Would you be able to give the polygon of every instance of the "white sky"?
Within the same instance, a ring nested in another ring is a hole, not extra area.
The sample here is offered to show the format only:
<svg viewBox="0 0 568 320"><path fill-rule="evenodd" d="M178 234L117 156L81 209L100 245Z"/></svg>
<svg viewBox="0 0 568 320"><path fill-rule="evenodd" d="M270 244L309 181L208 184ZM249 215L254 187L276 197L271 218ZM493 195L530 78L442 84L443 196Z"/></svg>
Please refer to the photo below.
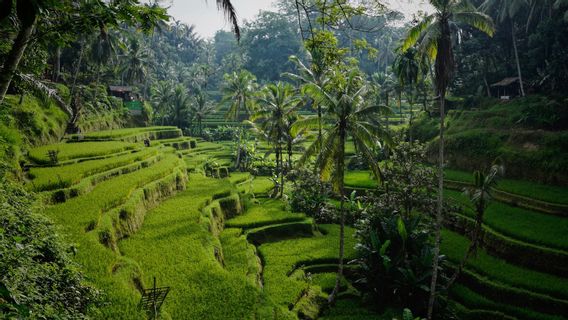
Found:
<svg viewBox="0 0 568 320"><path fill-rule="evenodd" d="M230 26L225 21L222 12L218 11L216 5L216 0L167 0L162 4L170 6L169 13L176 19L188 24L193 24L197 33L205 38L212 37L217 30L222 29L230 30ZM240 21L245 20L251 20L258 14L259 10L275 10L273 4L273 0L232 0L237 12ZM387 0L386 2L390 3L391 8L396 9L409 15L420 10L428 10L428 6L424 4L424 0Z"/></svg>

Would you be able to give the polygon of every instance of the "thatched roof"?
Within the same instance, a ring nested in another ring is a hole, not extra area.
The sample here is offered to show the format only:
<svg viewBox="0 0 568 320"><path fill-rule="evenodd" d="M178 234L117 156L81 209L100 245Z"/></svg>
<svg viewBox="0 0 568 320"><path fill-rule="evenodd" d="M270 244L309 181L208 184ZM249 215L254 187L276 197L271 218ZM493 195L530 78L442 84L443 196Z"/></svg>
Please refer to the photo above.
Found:
<svg viewBox="0 0 568 320"><path fill-rule="evenodd" d="M491 87L505 87L510 85L519 81L519 78L517 77L509 77L511 78L506 78L498 82L491 85Z"/></svg>

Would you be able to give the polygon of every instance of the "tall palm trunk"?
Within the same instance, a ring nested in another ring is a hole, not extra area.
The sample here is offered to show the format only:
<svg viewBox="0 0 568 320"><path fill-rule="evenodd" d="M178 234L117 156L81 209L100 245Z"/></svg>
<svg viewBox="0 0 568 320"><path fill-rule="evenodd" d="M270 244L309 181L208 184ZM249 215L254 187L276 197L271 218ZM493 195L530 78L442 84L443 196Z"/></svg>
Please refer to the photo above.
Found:
<svg viewBox="0 0 568 320"><path fill-rule="evenodd" d="M447 287L446 285L446 290L450 288L457 279L463 270L468 259L478 248L483 224L483 220L484 210L483 204L479 204L476 209L477 212L475 222L475 227L471 241L468 249L466 253L458 266L456 270L448 282Z"/></svg>
<svg viewBox="0 0 568 320"><path fill-rule="evenodd" d="M54 58L53 72L52 77L52 81L56 83L59 79L61 71L61 57L62 51L61 47L57 46Z"/></svg>
<svg viewBox="0 0 568 320"><path fill-rule="evenodd" d="M436 289L438 277L439 258L440 250L443 205L444 177L444 154L445 112L445 103L446 89L442 88L440 96L440 136L438 162L438 190L437 209L435 219L435 233L434 252L432 264L432 275L430 287L430 295L428 305L428 319L432 319L433 312L436 295Z"/></svg>
<svg viewBox="0 0 568 320"><path fill-rule="evenodd" d="M241 152L242 134L242 129L243 128L239 127L238 131L239 137L238 135L237 148L237 153L235 165L235 167L238 171L240 168L241 156Z"/></svg>
<svg viewBox="0 0 568 320"><path fill-rule="evenodd" d="M519 58L517 44L515 32L515 24L512 20L511 23L511 29L512 41L514 52L516 64L517 71L518 75L521 94L522 97L526 96L525 95L523 80L522 75Z"/></svg>
<svg viewBox="0 0 568 320"><path fill-rule="evenodd" d="M328 299L329 304L333 304L340 289L341 278L343 277L344 265L344 249L345 243L344 239L345 227L345 220L344 203L345 199L344 180L344 159L346 135L346 127L345 120L342 119L339 130L339 148L336 160L337 179L340 198L340 223L339 246L338 272L334 288Z"/></svg>
<svg viewBox="0 0 568 320"><path fill-rule="evenodd" d="M2 104L12 80L13 76L26 49L37 22L37 17L34 12L32 19L23 22L17 36L11 49L7 56L0 74L0 104ZM28 9L31 11L34 9Z"/></svg>
<svg viewBox="0 0 568 320"><path fill-rule="evenodd" d="M281 143L279 143L279 147L278 147L280 155L279 157L280 159L280 183L281 187L280 188L280 195L281 199L283 197L284 187L284 168L283 149Z"/></svg>
<svg viewBox="0 0 568 320"><path fill-rule="evenodd" d="M292 169L292 156L293 152L292 147L293 147L292 143L292 139L288 139L287 143L288 161L287 165L287 169L290 170Z"/></svg>

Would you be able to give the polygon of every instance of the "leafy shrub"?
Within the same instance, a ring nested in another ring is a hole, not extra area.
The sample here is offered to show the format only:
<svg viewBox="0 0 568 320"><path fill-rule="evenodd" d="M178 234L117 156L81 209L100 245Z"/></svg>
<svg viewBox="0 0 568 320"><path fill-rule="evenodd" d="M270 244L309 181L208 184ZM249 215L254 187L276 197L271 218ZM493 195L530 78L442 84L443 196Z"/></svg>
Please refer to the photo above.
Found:
<svg viewBox="0 0 568 320"><path fill-rule="evenodd" d="M331 195L331 184L324 182L322 182L318 176L304 169L293 171L288 175L288 180L292 182L292 189L289 193L290 204L292 211L306 213L307 215L315 218L317 222L329 222L329 215L330 211L328 207L327 202Z"/></svg>
<svg viewBox="0 0 568 320"><path fill-rule="evenodd" d="M82 275L77 271L77 267L71 261L68 251L56 234L52 225L44 218L34 213L33 198L22 189L7 181L2 181L0 187L0 198L3 205L0 209L0 269L2 273L0 277L0 313L10 318L65 319L78 319L85 318L87 311L97 300L98 294L96 290L84 284Z"/></svg>
<svg viewBox="0 0 568 320"><path fill-rule="evenodd" d="M434 117L430 117L427 113L422 113L413 123L411 128L409 129L412 137L421 141L429 141L438 135L439 131L439 119Z"/></svg>
<svg viewBox="0 0 568 320"><path fill-rule="evenodd" d="M205 140L210 141L229 141L233 140L236 135L237 137L237 131L241 129L239 127L225 126L220 126L210 129L208 128L203 130L202 136Z"/></svg>
<svg viewBox="0 0 568 320"><path fill-rule="evenodd" d="M357 224L357 234L359 241L357 248L361 257L354 261L360 267L357 272L358 282L371 300L380 306L407 306L422 314L426 309L430 289L431 267L434 250L434 246L429 236L429 230L419 216L406 217L384 210L380 207L371 205L362 212L362 217ZM439 281L440 286L443 281Z"/></svg>

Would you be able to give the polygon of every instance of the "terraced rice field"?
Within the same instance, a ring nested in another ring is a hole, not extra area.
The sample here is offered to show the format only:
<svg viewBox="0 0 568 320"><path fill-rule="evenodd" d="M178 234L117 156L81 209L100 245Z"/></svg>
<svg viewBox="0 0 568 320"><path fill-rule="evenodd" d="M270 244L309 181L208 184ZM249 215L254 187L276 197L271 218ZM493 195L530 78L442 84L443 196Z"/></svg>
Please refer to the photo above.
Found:
<svg viewBox="0 0 568 320"><path fill-rule="evenodd" d="M562 206L568 200L568 188L563 187L539 185L531 182L505 179L499 181L495 191L496 197L487 209L484 218L484 236L482 240L484 249L479 250L476 256L468 261L464 273L459 280L459 284L452 289L451 296L456 302L464 317L475 319L565 319L568 314L568 273L565 265L568 258L568 218ZM451 266L461 260L469 244L469 239L461 233L468 229L466 222L475 215L468 198L459 190L473 181L472 174L454 170L446 170L445 178L450 182L459 182L455 190L445 190L445 197L451 202L461 207L460 212L448 215L446 223L450 230L444 230L442 240L442 253L447 255ZM349 187L365 189L375 189L378 184L372 180L369 171L346 172L345 181ZM499 196L502 190L507 197ZM557 209L552 211L548 210L549 206ZM452 187L456 184L448 183Z"/></svg>
<svg viewBox="0 0 568 320"><path fill-rule="evenodd" d="M150 286L155 276L159 285L169 286L171 290L162 308L162 317L176 319L296 319L298 312L318 311L317 299L325 298L325 292L316 284L326 282L308 280L297 271L292 278L289 274L304 263L334 263L337 258L337 226L317 226L303 214L287 211L282 201L262 198L273 186L268 177L253 177L245 173L235 173L222 180L203 175L203 162L210 161L231 165L231 152L228 146L183 137L153 140L151 148L143 147L142 143L122 141L124 137L144 135L149 129L125 129L118 132L90 134L91 138L114 140L63 143L35 150L27 187L45 194L48 201L53 194L64 193L65 197L49 202L46 213L56 224L69 242L73 243L77 253L75 258L92 284L103 291L106 302L92 317L98 319L140 319L145 316L138 306L142 289ZM43 152L55 147L60 148L63 159L80 160L42 166ZM193 148L174 148L174 142L195 141ZM74 146L85 146L90 152L77 151ZM349 248L353 248L352 232L349 228ZM308 287L310 295L300 299ZM257 195L248 201L246 194ZM289 304L298 306L290 310Z"/></svg>

